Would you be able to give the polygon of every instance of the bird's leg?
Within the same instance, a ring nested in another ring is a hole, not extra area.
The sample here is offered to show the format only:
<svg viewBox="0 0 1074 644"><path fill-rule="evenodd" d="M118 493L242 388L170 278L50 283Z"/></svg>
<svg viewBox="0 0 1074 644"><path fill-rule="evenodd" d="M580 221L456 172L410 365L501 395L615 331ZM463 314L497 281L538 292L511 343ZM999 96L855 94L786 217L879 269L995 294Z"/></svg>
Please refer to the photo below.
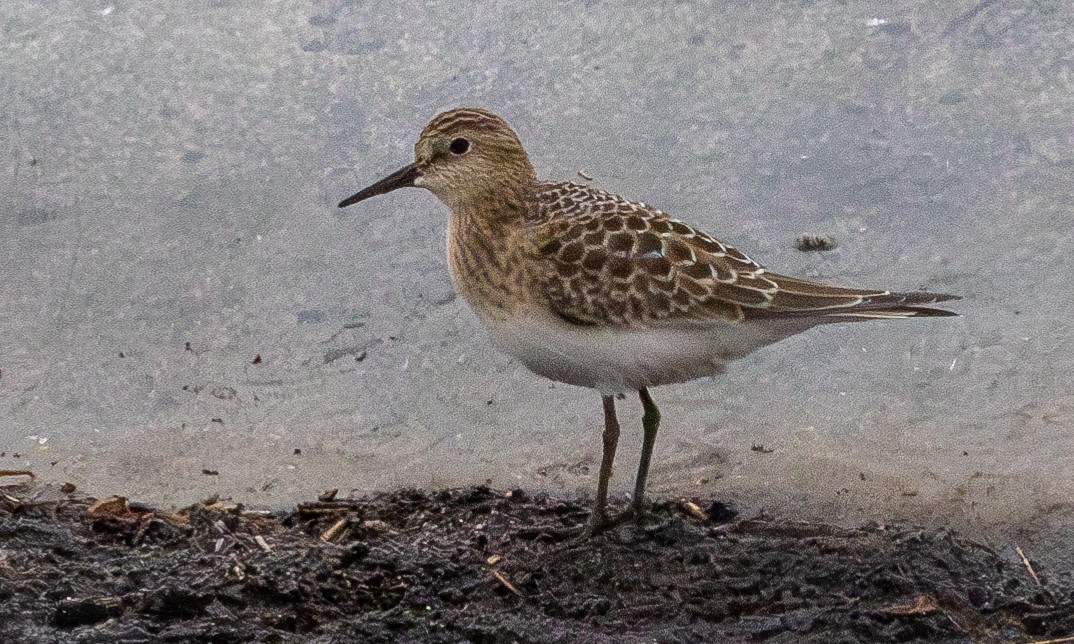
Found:
<svg viewBox="0 0 1074 644"><path fill-rule="evenodd" d="M638 471L636 480L633 504L635 518L638 522L642 518L644 499L644 495L651 458L660 421L660 412L645 387L638 391L643 407L643 416L642 421L644 434Z"/></svg>
<svg viewBox="0 0 1074 644"><path fill-rule="evenodd" d="M605 428L603 434L603 452L597 487L597 494L592 516L585 532L585 536L593 536L606 528L608 524L606 512L608 490L620 429L616 415L614 397L605 394L602 398L605 421Z"/></svg>

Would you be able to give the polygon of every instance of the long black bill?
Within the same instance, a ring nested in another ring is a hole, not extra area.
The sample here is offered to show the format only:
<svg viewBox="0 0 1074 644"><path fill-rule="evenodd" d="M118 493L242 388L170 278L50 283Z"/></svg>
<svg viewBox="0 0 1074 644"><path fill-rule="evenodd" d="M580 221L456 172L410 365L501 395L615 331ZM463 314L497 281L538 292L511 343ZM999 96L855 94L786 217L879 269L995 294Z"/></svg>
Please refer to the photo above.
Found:
<svg viewBox="0 0 1074 644"><path fill-rule="evenodd" d="M420 174L416 164L410 164L340 202L337 207L343 208L372 197L390 192L403 187L412 187Z"/></svg>

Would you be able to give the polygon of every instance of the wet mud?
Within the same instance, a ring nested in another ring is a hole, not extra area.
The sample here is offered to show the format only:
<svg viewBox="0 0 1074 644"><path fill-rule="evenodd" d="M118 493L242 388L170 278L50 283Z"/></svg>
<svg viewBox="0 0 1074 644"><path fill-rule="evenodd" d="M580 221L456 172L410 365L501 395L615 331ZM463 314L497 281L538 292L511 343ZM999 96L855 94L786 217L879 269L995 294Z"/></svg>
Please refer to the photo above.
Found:
<svg viewBox="0 0 1074 644"><path fill-rule="evenodd" d="M119 497L82 499L66 489L34 486L4 489L0 499L0 641L125 642L777 642L1037 642L1074 635L1072 591L1032 564L950 531L872 524L853 529L760 516L741 516L718 500L696 499L658 503L642 528L629 522L585 542L574 536L589 515L586 502L481 487L430 492L406 490L342 500L332 492L287 512L254 511L228 500L212 499L178 511L157 510Z"/></svg>

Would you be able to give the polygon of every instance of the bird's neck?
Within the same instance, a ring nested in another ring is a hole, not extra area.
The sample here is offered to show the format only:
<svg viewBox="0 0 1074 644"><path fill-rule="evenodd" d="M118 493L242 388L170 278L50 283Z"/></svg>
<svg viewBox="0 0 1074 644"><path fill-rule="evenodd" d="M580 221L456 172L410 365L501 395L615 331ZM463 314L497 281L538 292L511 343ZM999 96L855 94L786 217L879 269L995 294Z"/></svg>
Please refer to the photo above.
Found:
<svg viewBox="0 0 1074 644"><path fill-rule="evenodd" d="M525 263L521 255L527 247L528 241L523 205L517 201L500 202L490 201L452 209L449 226L447 250L450 273L456 289L482 318L508 319L514 315L516 307L527 302L532 278L522 270Z"/></svg>
<svg viewBox="0 0 1074 644"><path fill-rule="evenodd" d="M508 182L486 181L472 184L464 191L454 191L450 194L438 195L454 216L460 216L464 219L473 221L506 224L523 219L527 208L530 207L536 183L512 181Z"/></svg>

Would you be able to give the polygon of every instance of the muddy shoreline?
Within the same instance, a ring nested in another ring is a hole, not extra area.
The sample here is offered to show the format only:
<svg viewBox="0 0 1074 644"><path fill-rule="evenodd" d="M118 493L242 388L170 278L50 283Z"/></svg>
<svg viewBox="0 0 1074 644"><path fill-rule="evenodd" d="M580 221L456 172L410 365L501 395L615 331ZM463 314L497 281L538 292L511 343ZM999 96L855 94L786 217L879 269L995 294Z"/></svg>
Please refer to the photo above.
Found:
<svg viewBox="0 0 1074 644"><path fill-rule="evenodd" d="M764 516L742 516L717 499L686 499L658 503L644 528L626 524L594 540L582 543L570 535L589 516L586 502L483 487L434 491L404 490L344 500L329 494L285 512L252 511L233 501L213 499L176 511L159 510L117 497L93 499L48 486L6 487L0 497L0 638L6 641L123 642L464 642L687 642L712 641L817 642L1035 642L1074 636L1074 600L1065 579L952 531L872 524L851 529Z"/></svg>

